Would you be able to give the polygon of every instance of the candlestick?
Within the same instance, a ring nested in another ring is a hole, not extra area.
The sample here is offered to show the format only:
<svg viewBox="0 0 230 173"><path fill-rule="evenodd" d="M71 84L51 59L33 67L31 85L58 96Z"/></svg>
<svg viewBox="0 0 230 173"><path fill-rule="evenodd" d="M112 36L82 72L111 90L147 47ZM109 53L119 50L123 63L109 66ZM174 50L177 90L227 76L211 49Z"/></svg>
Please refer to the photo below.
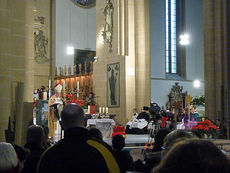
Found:
<svg viewBox="0 0 230 173"><path fill-rule="evenodd" d="M105 113L105 107L102 108L102 113Z"/></svg>
<svg viewBox="0 0 230 173"><path fill-rule="evenodd" d="M105 112L107 115L108 113L108 107L106 107Z"/></svg>
<svg viewBox="0 0 230 173"><path fill-rule="evenodd" d="M99 107L99 115L101 112L101 107Z"/></svg>

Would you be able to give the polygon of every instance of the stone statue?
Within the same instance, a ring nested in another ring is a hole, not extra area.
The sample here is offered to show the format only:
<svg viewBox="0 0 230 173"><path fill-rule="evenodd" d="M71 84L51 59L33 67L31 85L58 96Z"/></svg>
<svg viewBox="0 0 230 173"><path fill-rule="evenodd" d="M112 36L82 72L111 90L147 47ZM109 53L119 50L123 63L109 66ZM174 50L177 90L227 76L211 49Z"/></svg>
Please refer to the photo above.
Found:
<svg viewBox="0 0 230 173"><path fill-rule="evenodd" d="M64 76L68 75L67 74L67 68L65 64L64 66Z"/></svg>
<svg viewBox="0 0 230 173"><path fill-rule="evenodd" d="M76 64L74 64L73 67L73 74L76 75Z"/></svg>
<svg viewBox="0 0 230 173"><path fill-rule="evenodd" d="M104 31L102 33L103 37L105 42L109 44L110 52L112 52L112 43L113 27L113 17L114 9L113 5L110 0L107 0L106 3L106 5L103 11L105 21L104 26Z"/></svg>
<svg viewBox="0 0 230 173"><path fill-rule="evenodd" d="M82 70L81 67L82 66L81 63L77 65L79 65L79 73L80 75L82 71L80 70Z"/></svg>
<svg viewBox="0 0 230 173"><path fill-rule="evenodd" d="M87 73L87 64L85 60L84 65L84 71L86 75Z"/></svg>
<svg viewBox="0 0 230 173"><path fill-rule="evenodd" d="M68 70L68 75L72 75L72 71L71 66L70 64Z"/></svg>
<svg viewBox="0 0 230 173"><path fill-rule="evenodd" d="M90 71L92 74L93 70L93 63L94 62L90 61Z"/></svg>

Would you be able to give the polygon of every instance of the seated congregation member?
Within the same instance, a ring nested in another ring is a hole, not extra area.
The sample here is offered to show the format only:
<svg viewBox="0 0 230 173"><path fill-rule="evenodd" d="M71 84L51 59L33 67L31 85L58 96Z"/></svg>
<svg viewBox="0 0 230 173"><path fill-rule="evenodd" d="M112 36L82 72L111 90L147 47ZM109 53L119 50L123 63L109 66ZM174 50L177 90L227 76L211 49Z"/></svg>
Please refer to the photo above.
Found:
<svg viewBox="0 0 230 173"><path fill-rule="evenodd" d="M27 131L27 139L25 146L23 147L27 149L31 152L30 153L24 164L24 168L22 170L23 173L35 173L36 171L37 165L43 152L45 151L45 148L43 146L44 136L44 132L42 127L37 125L33 125L29 127Z"/></svg>
<svg viewBox="0 0 230 173"><path fill-rule="evenodd" d="M120 166L121 172L132 171L133 169L133 159L129 152L127 151L122 150L125 145L125 139L122 135L118 134L118 135L113 136L112 141L112 145L114 152L115 157Z"/></svg>
<svg viewBox="0 0 230 173"><path fill-rule="evenodd" d="M133 120L137 119L138 113L137 114L137 109L135 107L133 110L132 120Z"/></svg>
<svg viewBox="0 0 230 173"><path fill-rule="evenodd" d="M148 172L157 165L161 161L162 157L164 157L173 145L178 142L181 141L188 139L196 139L197 137L191 132L185 130L177 129L179 130L175 130L167 134L164 140L163 144L161 148L162 149L161 152L157 152L151 157L146 158L145 172Z"/></svg>
<svg viewBox="0 0 230 173"><path fill-rule="evenodd" d="M162 148L164 142L164 138L170 133L170 130L165 128L163 128L159 130L156 135L154 139L155 142L154 143L153 150L151 152L147 152L145 155L145 169L144 167L145 172L147 172L151 171L151 169L159 163L160 163L161 158L161 154Z"/></svg>
<svg viewBox="0 0 230 173"><path fill-rule="evenodd" d="M136 119L133 119L129 121L126 125L126 133L129 134L143 134L148 133L147 127L149 122L150 118L149 114L147 113L148 109L149 108L144 106L141 113L139 114L138 115Z"/></svg>
<svg viewBox="0 0 230 173"><path fill-rule="evenodd" d="M10 143L0 142L0 173L19 173L20 171L20 163L17 157L17 155L13 147Z"/></svg>
<svg viewBox="0 0 230 173"><path fill-rule="evenodd" d="M230 171L230 166L228 161L226 157L226 155L224 155L220 149L211 142L207 140L200 140L197 139L193 140L188 140L182 141L173 146L161 162L153 171L155 173L229 173Z"/></svg>
<svg viewBox="0 0 230 173"><path fill-rule="evenodd" d="M174 144L180 141L186 140L189 139L197 139L198 137L193 133L192 132L180 129L176 129L178 130L175 130L171 132L165 137L163 146L162 147L163 151L162 149L162 156L164 156L171 148Z"/></svg>
<svg viewBox="0 0 230 173"><path fill-rule="evenodd" d="M42 126L44 131L44 136L43 145L45 148L46 149L51 146L51 142L49 138L49 128L46 126Z"/></svg>
<svg viewBox="0 0 230 173"><path fill-rule="evenodd" d="M150 117L148 113L147 112L149 108L145 106L142 108L142 112L137 116L137 119L146 119L144 120L149 121L150 119Z"/></svg>
<svg viewBox="0 0 230 173"><path fill-rule="evenodd" d="M17 156L20 162L21 168L23 169L24 168L24 164L26 160L29 156L30 154L30 152L27 148L26 150L25 148L15 144L12 144L12 146L13 146L15 151L16 151Z"/></svg>
<svg viewBox="0 0 230 173"><path fill-rule="evenodd" d="M164 139L167 135L168 134L170 133L170 130L165 128L161 129L157 132L157 133L154 139L155 142L154 143L153 150L151 152L147 152L145 155L145 172L147 172L151 171L151 169L159 163L160 163L161 159L161 152L164 141Z"/></svg>
<svg viewBox="0 0 230 173"><path fill-rule="evenodd" d="M84 128L84 113L83 109L79 106L75 104L67 104L64 108L61 114L61 123L63 127L64 131L64 138L54 145L47 150L43 155L38 165L37 173L70 173L74 172L85 173L92 173L96 172L105 173L119 173L120 169L112 153L112 149L105 143L94 138L91 132Z"/></svg>

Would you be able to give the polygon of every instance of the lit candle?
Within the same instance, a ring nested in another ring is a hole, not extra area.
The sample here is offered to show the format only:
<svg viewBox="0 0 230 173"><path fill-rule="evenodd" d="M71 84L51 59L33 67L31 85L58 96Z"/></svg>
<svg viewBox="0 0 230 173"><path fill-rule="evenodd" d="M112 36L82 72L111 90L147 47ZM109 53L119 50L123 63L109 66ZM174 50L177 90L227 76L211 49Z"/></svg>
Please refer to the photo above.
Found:
<svg viewBox="0 0 230 173"><path fill-rule="evenodd" d="M90 114L90 105L88 105L88 114Z"/></svg>
<svg viewBox="0 0 230 173"><path fill-rule="evenodd" d="M77 81L77 88L79 91L79 81Z"/></svg>
<svg viewBox="0 0 230 173"><path fill-rule="evenodd" d="M49 78L49 91L51 88L51 80Z"/></svg>
<svg viewBox="0 0 230 173"><path fill-rule="evenodd" d="M108 114L108 108L107 106L105 112L106 110L106 114Z"/></svg>
<svg viewBox="0 0 230 173"><path fill-rule="evenodd" d="M105 113L105 107L102 108L102 113Z"/></svg>
<svg viewBox="0 0 230 173"><path fill-rule="evenodd" d="M99 107L99 115L101 112L101 107Z"/></svg>
<svg viewBox="0 0 230 173"><path fill-rule="evenodd" d="M65 93L65 80L63 83L63 90Z"/></svg>
<svg viewBox="0 0 230 173"><path fill-rule="evenodd" d="M51 96L51 80L49 80L49 86L48 90L49 94L49 99Z"/></svg>

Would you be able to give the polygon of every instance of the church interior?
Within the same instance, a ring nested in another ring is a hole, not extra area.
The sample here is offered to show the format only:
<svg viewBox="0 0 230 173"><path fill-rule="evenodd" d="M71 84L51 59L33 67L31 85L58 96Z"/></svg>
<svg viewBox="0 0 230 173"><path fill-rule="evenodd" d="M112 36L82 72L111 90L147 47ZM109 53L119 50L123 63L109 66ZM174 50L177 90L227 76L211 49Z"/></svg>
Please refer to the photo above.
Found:
<svg viewBox="0 0 230 173"><path fill-rule="evenodd" d="M157 129L158 122L167 123L171 118L178 128L186 129L185 119L181 120L180 116L187 108L190 115L193 106L199 115L199 122L210 121L219 128L218 132L224 142L228 143L226 151L230 153L230 60L230 1L224 0L95 0L0 0L0 79L1 83L0 92L0 141L12 142L21 145L25 145L28 127L34 124L48 127L52 140L57 141L63 138L63 130L59 124L60 114L64 106L73 103L82 107L85 112L85 127L95 126L101 129L103 136L109 136L104 140L111 144L111 133L125 134L127 142L146 143L151 133L149 129L139 136L132 129L138 128L143 129L142 125L147 128L144 121L134 125L133 115L141 113L146 110L153 122L151 126ZM128 125L134 138L127 132ZM191 129L198 128L196 123Z"/></svg>

